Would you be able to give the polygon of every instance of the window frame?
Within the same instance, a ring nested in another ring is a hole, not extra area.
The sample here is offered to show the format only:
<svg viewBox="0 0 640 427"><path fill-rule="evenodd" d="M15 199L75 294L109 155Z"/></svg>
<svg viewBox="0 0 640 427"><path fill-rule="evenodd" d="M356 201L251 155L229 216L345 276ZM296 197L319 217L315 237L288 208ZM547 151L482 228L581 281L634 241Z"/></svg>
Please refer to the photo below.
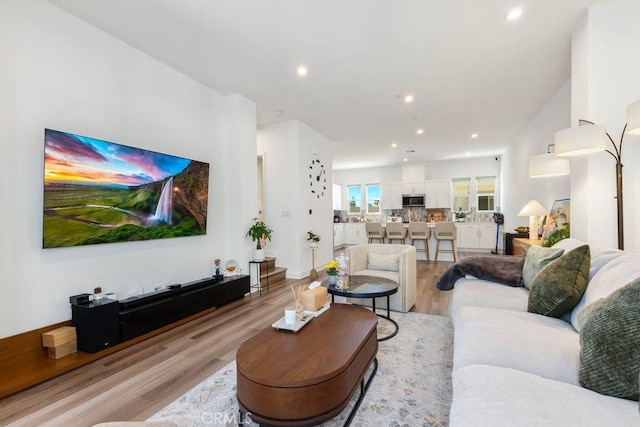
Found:
<svg viewBox="0 0 640 427"><path fill-rule="evenodd" d="M347 188L348 210L348 214L361 214L362 196L362 185L358 184L359 185L348 185ZM351 203L352 196L351 191L353 189L358 191L358 195L357 199L354 194L355 207L352 208Z"/></svg>
<svg viewBox="0 0 640 427"><path fill-rule="evenodd" d="M451 178L452 190L452 196L453 200L452 207L454 211L459 211L461 206L463 212L469 212L471 209L471 177L462 177L460 178ZM467 194L456 195L456 182L467 182ZM464 203L459 204L455 202L458 198L462 199L466 199L466 208L464 207Z"/></svg>
<svg viewBox="0 0 640 427"><path fill-rule="evenodd" d="M484 212L488 213L496 211L496 200L497 176L483 176L481 177L476 177L476 208L477 212ZM480 186L481 182L493 180L493 192L480 192ZM487 197L487 207L490 209L481 209L481 203L479 199Z"/></svg>
<svg viewBox="0 0 640 427"><path fill-rule="evenodd" d="M382 213L381 205L381 183L373 183L371 184L366 184L365 187L366 211L366 214L370 214L377 215ZM377 202L377 211L374 210L370 210L370 201ZM373 193L377 190L377 198L371 197L370 199L370 187Z"/></svg>

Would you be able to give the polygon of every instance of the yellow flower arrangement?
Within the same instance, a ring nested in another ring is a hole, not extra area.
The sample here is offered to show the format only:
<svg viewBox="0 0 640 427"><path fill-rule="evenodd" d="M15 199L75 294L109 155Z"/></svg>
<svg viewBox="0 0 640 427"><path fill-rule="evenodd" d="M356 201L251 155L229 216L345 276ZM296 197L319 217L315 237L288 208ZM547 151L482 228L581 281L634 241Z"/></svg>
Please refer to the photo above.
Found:
<svg viewBox="0 0 640 427"><path fill-rule="evenodd" d="M339 268L339 265L334 259L322 267L327 271L328 276L329 275L336 275L337 268Z"/></svg>

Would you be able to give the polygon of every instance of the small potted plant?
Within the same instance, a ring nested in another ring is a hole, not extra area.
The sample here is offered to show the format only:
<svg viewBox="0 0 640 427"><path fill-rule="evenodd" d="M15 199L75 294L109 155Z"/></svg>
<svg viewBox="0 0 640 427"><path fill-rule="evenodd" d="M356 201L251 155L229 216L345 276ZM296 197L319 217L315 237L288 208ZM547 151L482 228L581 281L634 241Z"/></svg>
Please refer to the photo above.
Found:
<svg viewBox="0 0 640 427"><path fill-rule="evenodd" d="M253 257L255 261L263 261L265 258L266 252L264 248L267 240L271 241L271 237L273 232L266 224L264 221L256 217L252 219L253 223L247 232L246 237L250 237L252 241L256 242L256 246L253 252Z"/></svg>
<svg viewBox="0 0 640 427"><path fill-rule="evenodd" d="M328 281L330 285L335 285L336 283L336 276L339 265L335 259L324 265L324 269L326 270L328 277Z"/></svg>
<svg viewBox="0 0 640 427"><path fill-rule="evenodd" d="M310 230L307 233L307 241L311 242L310 243L310 247L318 247L318 243L320 240L321 239L319 235L317 235Z"/></svg>

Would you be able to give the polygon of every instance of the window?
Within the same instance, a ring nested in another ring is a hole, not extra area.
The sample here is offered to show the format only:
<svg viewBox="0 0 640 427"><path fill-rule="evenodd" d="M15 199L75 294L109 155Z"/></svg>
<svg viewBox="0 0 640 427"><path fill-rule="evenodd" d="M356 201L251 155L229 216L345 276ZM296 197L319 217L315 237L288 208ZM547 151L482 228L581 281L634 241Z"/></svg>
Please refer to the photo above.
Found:
<svg viewBox="0 0 640 427"><path fill-rule="evenodd" d="M461 210L464 212L469 212L470 196L470 178L452 178L453 196L453 208L456 213Z"/></svg>
<svg viewBox="0 0 640 427"><path fill-rule="evenodd" d="M366 186L367 214L377 214L381 213L380 206L380 184L367 184Z"/></svg>
<svg viewBox="0 0 640 427"><path fill-rule="evenodd" d="M355 186L348 186L349 214L361 214L361 197L362 199L361 190L361 185Z"/></svg>
<svg viewBox="0 0 640 427"><path fill-rule="evenodd" d="M476 180L477 204L477 209L480 213L480 211L495 211L495 197L496 179L495 175L490 177L477 177Z"/></svg>

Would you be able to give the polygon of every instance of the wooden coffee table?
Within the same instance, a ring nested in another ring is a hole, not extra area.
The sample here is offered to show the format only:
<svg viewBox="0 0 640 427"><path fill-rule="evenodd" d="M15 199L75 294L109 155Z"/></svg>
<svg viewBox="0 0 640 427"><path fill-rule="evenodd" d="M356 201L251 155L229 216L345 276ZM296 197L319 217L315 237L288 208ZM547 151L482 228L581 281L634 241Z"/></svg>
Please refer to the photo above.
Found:
<svg viewBox="0 0 640 427"><path fill-rule="evenodd" d="M369 309L345 304L332 304L329 310L312 320L299 331L295 333L275 329L269 326L244 342L237 351L237 397L241 413L262 425L283 425L294 426L318 424L334 417L346 407L355 391L360 385L360 396L345 425L351 422L377 370L377 317ZM365 382L365 374L373 361L374 365L372 373Z"/></svg>

